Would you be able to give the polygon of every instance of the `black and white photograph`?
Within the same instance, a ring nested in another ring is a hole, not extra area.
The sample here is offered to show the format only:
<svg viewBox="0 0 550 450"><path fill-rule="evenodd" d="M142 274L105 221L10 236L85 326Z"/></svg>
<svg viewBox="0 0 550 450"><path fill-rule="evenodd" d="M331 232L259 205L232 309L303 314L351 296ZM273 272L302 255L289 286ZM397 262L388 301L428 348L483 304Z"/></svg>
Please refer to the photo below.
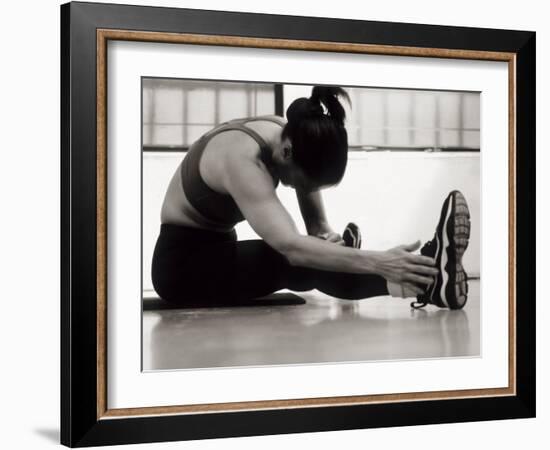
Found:
<svg viewBox="0 0 550 450"><path fill-rule="evenodd" d="M479 357L481 345L480 178L480 92L360 86L288 84L263 82L145 77L141 78L142 371L151 371L427 359Z"/></svg>

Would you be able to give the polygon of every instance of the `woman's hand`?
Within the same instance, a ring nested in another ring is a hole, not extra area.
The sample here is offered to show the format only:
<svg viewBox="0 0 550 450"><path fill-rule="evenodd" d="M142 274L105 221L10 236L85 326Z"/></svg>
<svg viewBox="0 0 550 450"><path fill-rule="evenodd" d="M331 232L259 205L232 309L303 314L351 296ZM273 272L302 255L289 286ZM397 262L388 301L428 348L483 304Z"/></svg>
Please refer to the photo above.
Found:
<svg viewBox="0 0 550 450"><path fill-rule="evenodd" d="M315 236L321 239L325 240L329 242L335 243L339 245L345 245L345 243L341 235L331 230L323 230L315 234Z"/></svg>
<svg viewBox="0 0 550 450"><path fill-rule="evenodd" d="M421 255L411 253L420 247L420 241L416 241L415 243L407 245L401 245L379 253L376 259L376 272L388 280L396 283L410 285L430 285L434 281L433 277L437 275L438 271L435 267L435 261L433 258Z"/></svg>

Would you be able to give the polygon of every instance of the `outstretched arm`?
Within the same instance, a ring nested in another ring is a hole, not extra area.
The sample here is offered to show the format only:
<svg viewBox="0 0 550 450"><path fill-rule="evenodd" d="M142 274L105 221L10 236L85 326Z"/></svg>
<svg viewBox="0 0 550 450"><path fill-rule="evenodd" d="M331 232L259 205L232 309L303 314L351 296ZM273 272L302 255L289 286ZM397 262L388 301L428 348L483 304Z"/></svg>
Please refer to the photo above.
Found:
<svg viewBox="0 0 550 450"><path fill-rule="evenodd" d="M385 251L366 251L338 245L310 236L304 236L299 233L291 217L276 195L270 175L261 165L252 159L242 158L232 158L227 160L224 185L239 207L244 216L255 231L267 244L286 257L290 264L324 270L354 273L369 273L381 275L387 280L405 284L431 284L433 275L437 274L437 270L433 266L436 262L431 258L410 253L419 246L419 242L409 247L401 246Z"/></svg>

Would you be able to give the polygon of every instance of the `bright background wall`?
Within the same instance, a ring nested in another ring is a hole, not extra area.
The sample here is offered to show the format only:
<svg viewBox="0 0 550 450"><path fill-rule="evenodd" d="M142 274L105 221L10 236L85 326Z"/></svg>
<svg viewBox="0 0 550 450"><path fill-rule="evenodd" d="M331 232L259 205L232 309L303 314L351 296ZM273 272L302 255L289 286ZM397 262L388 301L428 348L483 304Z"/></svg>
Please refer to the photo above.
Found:
<svg viewBox="0 0 550 450"><path fill-rule="evenodd" d="M454 189L461 190L469 203L472 225L470 243L463 261L467 273L475 278L480 275L480 154L476 152L441 152L437 153L396 151L368 152L350 152L345 178L338 186L322 191L329 222L333 228L341 233L349 221L353 221L361 228L363 236L363 248L374 250L385 250L397 245L411 243L419 239L423 242L432 238L439 216L442 203L448 192ZM146 295L151 295L152 283L150 274L152 254L160 226L160 210L165 191L172 175L185 155L181 152L145 152L143 161L143 288ZM306 233L293 188L279 186L276 193L293 218L302 233ZM245 220L235 226L240 239L259 239L257 235Z"/></svg>
<svg viewBox="0 0 550 450"><path fill-rule="evenodd" d="M7 2L2 9L3 25L0 29L2 52L1 82L4 87L0 112L3 156L0 166L0 189L2 201L2 224L0 236L0 271L4 296L0 332L2 382L0 386L2 432L0 436L0 448L29 449L58 448L59 400L59 118L59 2L55 0L32 0L27 2ZM150 449L272 449L397 448L432 450L461 450L488 446L501 450L524 448L547 449L550 423L550 389L545 381L550 377L550 355L545 344L550 341L548 292L544 282L550 269L548 260L550 219L547 197L550 192L550 178L544 175L550 164L550 139L548 134L550 90L550 64L547 56L550 50L550 36L547 8L544 2L525 0L521 2L483 2L467 0L454 4L433 0L369 2L342 0L338 2L300 2L285 0L274 2L206 0L135 0L127 3L286 14L311 15L357 19L531 30L537 31L537 52L538 204L537 271L538 277L537 324L538 392L538 417L533 419L334 432L130 446L123 448Z"/></svg>

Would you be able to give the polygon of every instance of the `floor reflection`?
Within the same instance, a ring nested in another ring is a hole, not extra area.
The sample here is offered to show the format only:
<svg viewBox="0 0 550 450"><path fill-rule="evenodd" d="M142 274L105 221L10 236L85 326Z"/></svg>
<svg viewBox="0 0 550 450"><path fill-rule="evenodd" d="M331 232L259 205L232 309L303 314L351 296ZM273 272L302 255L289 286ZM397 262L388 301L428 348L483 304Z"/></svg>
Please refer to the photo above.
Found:
<svg viewBox="0 0 550 450"><path fill-rule="evenodd" d="M469 302L462 311L449 311L430 306L423 310L414 310L409 307L410 301L388 297L381 297L359 301L339 300L315 291L300 294L307 302L303 305L265 306L227 308L145 311L143 318L143 344L144 370L150 370L285 364L304 364L334 362L426 358L478 356L480 352L480 318L479 281L471 281Z"/></svg>

